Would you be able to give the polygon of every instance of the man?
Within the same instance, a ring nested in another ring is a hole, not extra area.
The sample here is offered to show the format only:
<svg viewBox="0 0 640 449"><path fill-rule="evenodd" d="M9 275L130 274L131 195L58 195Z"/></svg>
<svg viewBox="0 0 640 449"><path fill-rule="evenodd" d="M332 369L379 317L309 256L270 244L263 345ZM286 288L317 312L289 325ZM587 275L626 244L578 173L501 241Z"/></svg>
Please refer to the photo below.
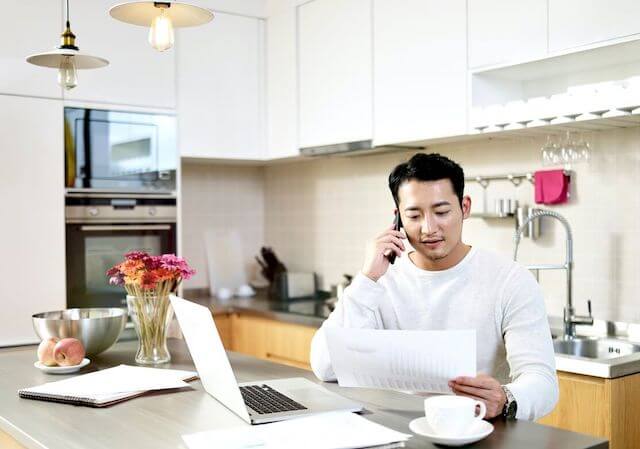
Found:
<svg viewBox="0 0 640 449"><path fill-rule="evenodd" d="M439 154L416 154L406 163L398 165L389 176L389 185L405 232L388 229L370 243L362 270L347 289L333 312L314 336L311 348L311 366L317 377L324 381L335 380L324 333L326 327L422 330L475 329L477 337L477 362L478 376L451 379L449 385L455 394L467 396L486 402L488 419L500 415L510 418L535 420L551 412L557 402L558 388L551 336L541 290L533 277L524 267L505 257L465 244L461 239L463 220L469 217L472 199L463 195L464 175L461 166ZM393 252L398 256L392 266L387 257ZM407 239L413 251L405 253Z"/></svg>

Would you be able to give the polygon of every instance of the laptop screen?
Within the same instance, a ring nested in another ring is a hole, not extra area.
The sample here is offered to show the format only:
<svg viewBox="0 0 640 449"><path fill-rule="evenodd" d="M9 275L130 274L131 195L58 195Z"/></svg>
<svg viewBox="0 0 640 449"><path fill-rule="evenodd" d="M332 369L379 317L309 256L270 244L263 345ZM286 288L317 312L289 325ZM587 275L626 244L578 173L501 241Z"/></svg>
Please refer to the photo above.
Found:
<svg viewBox="0 0 640 449"><path fill-rule="evenodd" d="M208 308L172 295L170 299L172 305L196 368L204 388L208 393L237 415L247 422L252 423L235 377L213 319L211 312Z"/></svg>

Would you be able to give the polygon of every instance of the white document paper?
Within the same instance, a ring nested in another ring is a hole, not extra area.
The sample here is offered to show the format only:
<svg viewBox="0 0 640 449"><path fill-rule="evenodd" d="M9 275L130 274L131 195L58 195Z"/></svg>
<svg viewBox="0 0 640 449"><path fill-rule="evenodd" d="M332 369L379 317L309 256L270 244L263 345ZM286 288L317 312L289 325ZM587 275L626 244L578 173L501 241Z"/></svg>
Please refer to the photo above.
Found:
<svg viewBox="0 0 640 449"><path fill-rule="evenodd" d="M26 389L30 392L57 395L99 397L121 393L178 388L189 386L190 385L182 380L197 377L197 373L190 371L150 368L124 365L119 366L90 373L54 382L50 382L39 386Z"/></svg>
<svg viewBox="0 0 640 449"><path fill-rule="evenodd" d="M412 436L398 432L368 420L355 414L347 412L332 412L256 426L248 425L226 429L206 431L182 436L189 449L209 449L213 448L226 449L301 449L348 449L387 445L407 440Z"/></svg>
<svg viewBox="0 0 640 449"><path fill-rule="evenodd" d="M459 376L476 376L476 334L474 330L411 331L407 330L389 330L332 328L326 327L325 331L332 366L341 387L361 387L441 393L452 393L447 381Z"/></svg>

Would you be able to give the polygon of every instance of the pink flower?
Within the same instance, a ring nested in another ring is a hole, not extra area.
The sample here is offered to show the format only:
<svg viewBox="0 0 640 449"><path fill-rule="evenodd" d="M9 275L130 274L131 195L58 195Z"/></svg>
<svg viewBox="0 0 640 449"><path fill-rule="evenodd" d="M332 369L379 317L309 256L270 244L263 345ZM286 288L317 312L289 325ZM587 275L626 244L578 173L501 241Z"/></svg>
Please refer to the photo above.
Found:
<svg viewBox="0 0 640 449"><path fill-rule="evenodd" d="M142 260L146 257L150 257L149 256L146 252L142 251L131 251L125 254L125 258L131 260Z"/></svg>
<svg viewBox="0 0 640 449"><path fill-rule="evenodd" d="M109 284L114 285L124 285L125 281L124 279L124 275L119 272L109 278Z"/></svg>
<svg viewBox="0 0 640 449"><path fill-rule="evenodd" d="M168 270L178 273L181 279L186 280L190 279L195 273L195 270L192 269L183 258L175 256L174 254L163 254L161 257L161 267Z"/></svg>
<svg viewBox="0 0 640 449"><path fill-rule="evenodd" d="M147 270L155 270L161 268L162 264L161 257L159 256L150 256L148 255L142 258L146 271Z"/></svg>

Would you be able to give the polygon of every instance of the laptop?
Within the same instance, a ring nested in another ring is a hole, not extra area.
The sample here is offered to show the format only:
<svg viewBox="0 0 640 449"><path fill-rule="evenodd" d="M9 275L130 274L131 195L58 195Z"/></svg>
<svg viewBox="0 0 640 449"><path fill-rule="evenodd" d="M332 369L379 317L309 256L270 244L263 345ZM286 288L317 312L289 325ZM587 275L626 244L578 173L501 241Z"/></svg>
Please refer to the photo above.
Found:
<svg viewBox="0 0 640 449"><path fill-rule="evenodd" d="M170 300L205 391L246 422L252 424L258 424L279 421L291 418L332 411L348 411L355 412L363 410L363 406L330 391L304 378L290 378L250 382L238 384L221 341L210 310L205 307L172 295Z"/></svg>

